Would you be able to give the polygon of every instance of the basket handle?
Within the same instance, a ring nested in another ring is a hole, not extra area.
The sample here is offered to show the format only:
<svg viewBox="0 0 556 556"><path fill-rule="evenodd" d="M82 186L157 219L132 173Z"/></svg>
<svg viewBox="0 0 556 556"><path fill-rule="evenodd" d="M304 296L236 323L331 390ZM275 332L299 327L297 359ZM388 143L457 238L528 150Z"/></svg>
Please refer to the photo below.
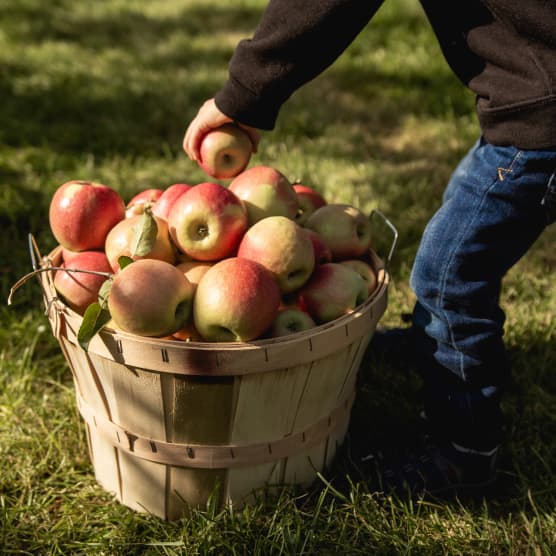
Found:
<svg viewBox="0 0 556 556"><path fill-rule="evenodd" d="M378 215L392 232L393 236L392 242L389 250L385 260L385 266L384 264L385 271L387 271L391 261L398 240L399 234L397 229L394 225L379 209L373 209L370 214L369 219L372 220L375 215Z"/></svg>
<svg viewBox="0 0 556 556"><path fill-rule="evenodd" d="M32 233L28 233L28 247L33 271L36 271L39 267L36 260L41 260L42 258L39 248L34 237Z"/></svg>

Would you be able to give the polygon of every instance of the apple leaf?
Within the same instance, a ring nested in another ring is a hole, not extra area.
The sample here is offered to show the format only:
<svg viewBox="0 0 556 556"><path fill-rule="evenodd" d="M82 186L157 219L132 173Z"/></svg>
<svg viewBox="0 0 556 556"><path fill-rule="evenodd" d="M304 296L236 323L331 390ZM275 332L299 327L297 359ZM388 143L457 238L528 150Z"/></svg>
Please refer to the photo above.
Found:
<svg viewBox="0 0 556 556"><path fill-rule="evenodd" d="M130 249L132 257L135 256L145 256L153 249L156 240L158 228L155 218L150 211L145 211L142 216L132 228L133 234Z"/></svg>
<svg viewBox="0 0 556 556"><path fill-rule="evenodd" d="M110 313L105 309L100 306L100 304L95 302L89 305L84 313L82 322L78 331L77 338L79 345L86 351L92 338L97 334L110 319Z"/></svg>
<svg viewBox="0 0 556 556"><path fill-rule="evenodd" d="M133 258L123 255L119 257L118 258L117 262L120 269L121 270L133 262Z"/></svg>
<svg viewBox="0 0 556 556"><path fill-rule="evenodd" d="M108 299L112 285L113 281L112 279L107 279L101 286L99 290L98 297L98 303L101 309L108 309Z"/></svg>

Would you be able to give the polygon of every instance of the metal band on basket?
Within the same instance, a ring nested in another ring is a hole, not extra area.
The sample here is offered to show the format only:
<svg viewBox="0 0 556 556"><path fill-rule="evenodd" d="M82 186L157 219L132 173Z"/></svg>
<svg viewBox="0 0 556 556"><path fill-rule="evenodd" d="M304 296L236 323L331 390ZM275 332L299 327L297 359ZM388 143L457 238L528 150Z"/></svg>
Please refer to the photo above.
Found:
<svg viewBox="0 0 556 556"><path fill-rule="evenodd" d="M238 445L207 445L174 443L139 436L118 425L106 417L100 416L77 393L77 402L80 413L87 424L116 447L143 459L162 464L183 467L213 469L223 469L265 463L291 456L304 448L308 448L323 441L338 427L348 419L355 396L355 391L328 415L301 431L273 441Z"/></svg>

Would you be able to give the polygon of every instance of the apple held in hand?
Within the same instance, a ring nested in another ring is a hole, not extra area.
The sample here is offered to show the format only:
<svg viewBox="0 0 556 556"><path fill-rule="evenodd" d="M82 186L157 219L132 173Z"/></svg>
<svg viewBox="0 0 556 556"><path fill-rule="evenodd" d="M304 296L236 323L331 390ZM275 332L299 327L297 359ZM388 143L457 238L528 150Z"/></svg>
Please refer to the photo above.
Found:
<svg viewBox="0 0 556 556"><path fill-rule="evenodd" d="M193 187L191 185L180 183L176 183L167 187L152 208L152 214L157 217L167 220L170 211L173 204L177 199L180 196Z"/></svg>
<svg viewBox="0 0 556 556"><path fill-rule="evenodd" d="M312 213L317 209L327 204L325 197L313 188L299 183L294 183L293 188L297 195L299 206L298 212L296 216L296 220L300 225L304 225L304 224Z"/></svg>
<svg viewBox="0 0 556 556"><path fill-rule="evenodd" d="M204 182L193 187L178 198L173 205L169 215L168 221L171 237L180 251L196 260L209 261L215 261L233 255L248 225L247 214L244 206L234 193L223 186L210 182Z"/></svg>
<svg viewBox="0 0 556 556"><path fill-rule="evenodd" d="M269 334L272 337L280 337L294 333L308 330L316 326L316 324L310 315L304 311L294 308L286 308L279 311L271 327Z"/></svg>
<svg viewBox="0 0 556 556"><path fill-rule="evenodd" d="M112 228L106 237L105 248L106 255L113 270L117 271L119 267L118 261L119 257L124 256L137 260L144 258L158 259L174 265L176 258L176 250L170 238L167 223L163 220L156 217L152 217L156 223L157 228L156 235L152 244L152 248L146 253L139 255L136 253L135 248L137 235L141 233L141 229L145 215L141 214L137 214L121 221Z"/></svg>
<svg viewBox="0 0 556 556"><path fill-rule="evenodd" d="M115 274L108 298L108 309L117 328L130 333L146 336L157 337L169 335L187 326L190 321L194 294L194 289L182 272L174 266L166 262L153 259L141 259L130 264Z"/></svg>
<svg viewBox="0 0 556 556"><path fill-rule="evenodd" d="M113 189L103 184L86 181L73 180L62 184L56 191L51 200L49 210L49 221L51 230L55 238L62 246L74 251L103 249L106 236L114 225L125 218L125 204L120 195Z"/></svg>
<svg viewBox="0 0 556 556"><path fill-rule="evenodd" d="M238 257L256 261L264 266L273 273L277 280L282 293L287 293L299 289L309 278L314 268L314 252L313 245L305 229L299 226L295 221L283 216L270 216L257 222L246 231L240 243L237 253Z"/></svg>
<svg viewBox="0 0 556 556"><path fill-rule="evenodd" d="M193 305L194 323L197 330L206 341L221 342L250 341L260 336L270 327L276 316L280 302L280 289L271 272L257 262L236 257L231 257L218 262L207 271L198 284Z"/></svg>
<svg viewBox="0 0 556 556"><path fill-rule="evenodd" d="M366 283L368 288L369 294L375 290L377 286L377 277L375 272L371 265L363 260L359 259L350 259L339 262L342 264L353 269L363 278Z"/></svg>
<svg viewBox="0 0 556 556"><path fill-rule="evenodd" d="M145 207L151 208L158 200L163 193L163 189L152 188L142 191L133 197L132 197L126 206L126 217L143 214Z"/></svg>
<svg viewBox="0 0 556 556"><path fill-rule="evenodd" d="M61 270L57 270L54 277L54 286L56 290L63 298L69 307L78 313L82 315L90 304L97 301L100 288L108 277L87 272L72 272ZM103 251L83 251L74 253L62 264L64 268L98 272L112 274L112 269L106 256Z"/></svg>
<svg viewBox="0 0 556 556"><path fill-rule="evenodd" d="M298 211L298 202L297 195L288 179L276 169L268 166L255 166L239 174L229 185L229 189L235 193L237 197L243 201L247 209L250 226L262 219L271 216L284 216L293 220L296 216Z"/></svg>
<svg viewBox="0 0 556 556"><path fill-rule="evenodd" d="M298 297L300 308L308 312L318 324L326 323L351 312L369 297L367 284L359 274L347 266L337 263L327 263L317 267L310 280L300 291Z"/></svg>
<svg viewBox="0 0 556 556"><path fill-rule="evenodd" d="M224 125L210 131L202 138L200 146L200 160L199 164L204 171L210 176L217 179L226 179L235 177L245 169L249 162L253 148L253 145L249 136L242 128L234 124L224 124Z"/></svg>
<svg viewBox="0 0 556 556"><path fill-rule="evenodd" d="M328 204L314 211L306 221L305 226L317 232L330 249L335 260L357 258L365 254L371 246L371 222L360 209L348 204Z"/></svg>

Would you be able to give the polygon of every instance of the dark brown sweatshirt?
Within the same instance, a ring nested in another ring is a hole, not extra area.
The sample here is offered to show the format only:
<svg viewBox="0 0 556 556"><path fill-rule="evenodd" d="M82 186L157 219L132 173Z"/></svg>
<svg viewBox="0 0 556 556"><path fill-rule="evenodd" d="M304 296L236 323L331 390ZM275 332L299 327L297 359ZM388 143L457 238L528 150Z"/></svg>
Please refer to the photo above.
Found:
<svg viewBox="0 0 556 556"><path fill-rule="evenodd" d="M488 142L499 145L512 145L524 149L556 149L556 0L420 0L453 72L476 94L477 111L483 134ZM378 0L271 0L263 14L252 38L239 43L231 60L229 79L215 97L217 105L225 114L245 124L268 130L274 127L280 108L293 92L318 75L334 62L368 23L383 2Z"/></svg>

